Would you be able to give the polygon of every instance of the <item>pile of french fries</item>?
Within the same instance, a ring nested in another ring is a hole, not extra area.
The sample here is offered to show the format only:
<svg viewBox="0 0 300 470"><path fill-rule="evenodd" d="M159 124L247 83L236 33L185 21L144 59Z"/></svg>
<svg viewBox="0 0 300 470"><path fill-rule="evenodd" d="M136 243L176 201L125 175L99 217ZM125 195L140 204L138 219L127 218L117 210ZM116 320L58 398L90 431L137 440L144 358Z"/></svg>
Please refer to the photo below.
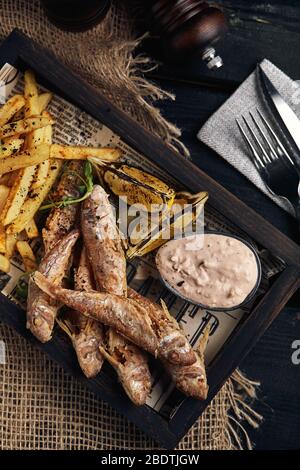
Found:
<svg viewBox="0 0 300 470"><path fill-rule="evenodd" d="M32 71L26 71L24 75L24 95L17 94L10 98L0 109L0 255L0 270L8 273L10 269L10 260L17 249L21 256L26 270L31 271L36 268L36 258L28 241L40 235L34 219L36 214L55 182L60 172L64 160L95 158L105 162L112 162L118 160L121 154L118 149L75 146L66 146L52 143L53 126L55 122L53 118L47 110L48 105L52 98L52 94L48 92L39 94L35 77Z"/></svg>

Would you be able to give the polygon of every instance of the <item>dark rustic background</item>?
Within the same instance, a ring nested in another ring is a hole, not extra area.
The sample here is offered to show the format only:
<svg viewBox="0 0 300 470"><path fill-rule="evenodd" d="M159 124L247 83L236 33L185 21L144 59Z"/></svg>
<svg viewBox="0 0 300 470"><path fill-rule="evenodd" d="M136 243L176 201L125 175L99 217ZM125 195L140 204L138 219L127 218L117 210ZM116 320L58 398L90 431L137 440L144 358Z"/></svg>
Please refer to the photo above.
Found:
<svg viewBox="0 0 300 470"><path fill-rule="evenodd" d="M191 152L193 160L197 165L285 233L298 242L300 237L295 221L220 157L197 140L196 133L209 116L221 105L243 79L254 69L256 62L265 57L271 60L294 79L300 80L300 0L271 0L267 2L245 0L219 1L223 6L230 23L230 31L217 48L224 61L224 67L215 73L207 71L201 61L194 60L190 66L164 65L152 73L152 78L165 88L175 93L177 97L176 102L165 102L161 104L164 115L171 121L175 122L183 131L183 140ZM291 344L296 339L300 339L300 294L298 293L240 366L251 377L262 381L256 410L263 414L265 419L259 430L248 429L256 449L300 449L300 366L293 365L291 361ZM158 57L155 41L150 40L143 44L144 49Z"/></svg>

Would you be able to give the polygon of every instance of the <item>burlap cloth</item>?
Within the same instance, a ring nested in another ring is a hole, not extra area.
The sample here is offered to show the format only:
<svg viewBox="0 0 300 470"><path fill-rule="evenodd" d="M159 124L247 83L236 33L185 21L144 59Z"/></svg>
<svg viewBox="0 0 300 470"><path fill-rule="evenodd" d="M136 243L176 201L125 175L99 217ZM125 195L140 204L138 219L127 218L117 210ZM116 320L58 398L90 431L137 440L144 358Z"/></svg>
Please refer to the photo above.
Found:
<svg viewBox="0 0 300 470"><path fill-rule="evenodd" d="M28 343L7 326L0 324L0 339L6 343L6 365L0 365L0 449L141 449L158 448L154 442L87 389L66 373L43 353ZM53 51L66 64L97 87L138 121L177 149L186 152L179 140L180 131L164 119L157 108L153 106L154 100L173 97L146 80L142 73L152 65L145 57L132 57L132 52L138 43L134 33L134 4L127 11L123 2L115 3L103 23L87 32L78 34L65 33L50 24L44 15L39 0L0 0L0 39L6 37L13 28L17 27ZM178 449L234 449L244 447L252 448L243 424L244 420L256 427L262 418L248 405L255 397L255 389L258 384L247 379L237 370L230 378L205 412L179 445Z"/></svg>

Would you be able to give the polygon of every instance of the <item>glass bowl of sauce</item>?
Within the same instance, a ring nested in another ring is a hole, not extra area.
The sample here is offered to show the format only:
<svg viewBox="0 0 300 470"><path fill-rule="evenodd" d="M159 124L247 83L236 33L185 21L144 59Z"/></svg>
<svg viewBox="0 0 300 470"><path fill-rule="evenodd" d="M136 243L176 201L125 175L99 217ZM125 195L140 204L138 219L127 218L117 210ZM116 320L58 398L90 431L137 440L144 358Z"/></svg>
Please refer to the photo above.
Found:
<svg viewBox="0 0 300 470"><path fill-rule="evenodd" d="M234 310L243 306L253 298L260 284L262 271L259 257L253 246L248 242L234 235L218 232L206 232L202 234L197 234L178 239L171 240L161 246L156 255L156 264L162 280L166 287L176 295L189 302L209 310L222 311Z"/></svg>

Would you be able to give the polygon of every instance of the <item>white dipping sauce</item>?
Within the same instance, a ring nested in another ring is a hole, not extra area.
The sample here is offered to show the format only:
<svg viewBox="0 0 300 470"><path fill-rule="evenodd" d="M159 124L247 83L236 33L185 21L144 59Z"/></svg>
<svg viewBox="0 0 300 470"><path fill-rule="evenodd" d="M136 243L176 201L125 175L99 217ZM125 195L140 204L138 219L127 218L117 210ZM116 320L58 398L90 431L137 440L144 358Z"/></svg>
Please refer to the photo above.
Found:
<svg viewBox="0 0 300 470"><path fill-rule="evenodd" d="M193 302L212 308L229 308L237 306L242 303L253 290L257 283L259 272L256 256L250 248L238 239L220 234L209 234L194 235L180 239L169 241L158 250L156 257L156 264L161 275L171 287L180 294Z"/></svg>

